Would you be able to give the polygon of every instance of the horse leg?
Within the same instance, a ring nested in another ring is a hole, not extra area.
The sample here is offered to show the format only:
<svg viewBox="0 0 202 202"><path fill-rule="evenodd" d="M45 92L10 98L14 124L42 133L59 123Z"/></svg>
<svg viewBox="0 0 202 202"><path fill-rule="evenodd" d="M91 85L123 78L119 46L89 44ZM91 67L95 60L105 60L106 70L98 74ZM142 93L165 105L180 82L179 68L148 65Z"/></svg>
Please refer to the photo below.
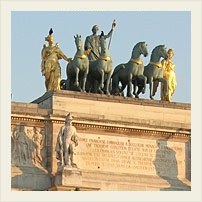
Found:
<svg viewBox="0 0 202 202"><path fill-rule="evenodd" d="M150 94L150 99L154 100L152 99L154 99L152 96L153 82L153 78L150 78L149 82L148 80L149 84Z"/></svg>
<svg viewBox="0 0 202 202"><path fill-rule="evenodd" d="M89 92L93 92L93 81L92 77L90 73L88 73L87 76L86 87L86 91Z"/></svg>
<svg viewBox="0 0 202 202"><path fill-rule="evenodd" d="M104 88L104 70L102 69L100 69L98 70L101 76L101 78L100 83L98 87L98 90L102 95L103 93L102 89Z"/></svg>
<svg viewBox="0 0 202 202"><path fill-rule="evenodd" d="M74 82L71 78L69 81L69 90L75 91L74 86Z"/></svg>
<svg viewBox="0 0 202 202"><path fill-rule="evenodd" d="M94 79L92 81L92 87L93 85L92 92L94 93L98 93L98 81Z"/></svg>
<svg viewBox="0 0 202 202"><path fill-rule="evenodd" d="M86 92L86 83L88 72L89 71L85 71L83 78L83 84L82 91L85 92Z"/></svg>
<svg viewBox="0 0 202 202"><path fill-rule="evenodd" d="M109 88L111 76L112 73L110 71L107 75L106 88L106 94L109 95L110 95Z"/></svg>
<svg viewBox="0 0 202 202"><path fill-rule="evenodd" d="M118 76L116 75L112 77L112 87L111 94L114 95L119 95L120 92L118 86L119 81L118 80Z"/></svg>
<svg viewBox="0 0 202 202"><path fill-rule="evenodd" d="M79 68L77 66L75 69L76 76L74 86L79 87L79 81L78 83L79 78L78 80L79 72Z"/></svg>
<svg viewBox="0 0 202 202"><path fill-rule="evenodd" d="M120 94L123 92L127 84L126 82L121 82L122 85L119 91L120 91Z"/></svg>
<svg viewBox="0 0 202 202"><path fill-rule="evenodd" d="M138 89L137 96L142 92L144 94L146 90L146 86L147 78L143 75L139 75L138 79L138 83L137 86L138 84Z"/></svg>
<svg viewBox="0 0 202 202"><path fill-rule="evenodd" d="M119 93L120 96L124 96L124 92L123 92L127 84L126 82L121 82L122 86L120 87L118 87Z"/></svg>
<svg viewBox="0 0 202 202"><path fill-rule="evenodd" d="M128 84L127 93L127 97L133 97L131 93L132 87L132 75L131 72L128 76Z"/></svg>
<svg viewBox="0 0 202 202"><path fill-rule="evenodd" d="M144 84L143 87L142 91L140 91L144 94L146 92L146 88L147 78L146 76L142 75L142 79Z"/></svg>
<svg viewBox="0 0 202 202"><path fill-rule="evenodd" d="M138 78L137 77L132 81L134 90L133 89L133 93L137 99L138 98L139 98L138 94L136 92L137 87L138 83ZM139 89L138 88L138 90L139 90Z"/></svg>

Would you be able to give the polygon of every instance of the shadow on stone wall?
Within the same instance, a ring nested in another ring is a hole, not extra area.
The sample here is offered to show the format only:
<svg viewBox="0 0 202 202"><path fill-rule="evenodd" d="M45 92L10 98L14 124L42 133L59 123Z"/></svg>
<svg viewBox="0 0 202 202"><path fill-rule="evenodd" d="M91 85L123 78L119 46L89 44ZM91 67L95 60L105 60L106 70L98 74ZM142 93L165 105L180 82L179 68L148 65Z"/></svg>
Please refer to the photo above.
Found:
<svg viewBox="0 0 202 202"><path fill-rule="evenodd" d="M156 171L157 175L168 182L170 185L170 187L159 189L162 191L190 191L191 189L191 187L179 180L177 176L178 176L178 167L176 157L176 152L172 149L167 146L167 139L160 139L162 140L157 140L157 144L158 148L156 152L156 157L154 163L153 161Z"/></svg>
<svg viewBox="0 0 202 202"><path fill-rule="evenodd" d="M51 187L51 175L49 174L45 171L39 168L32 164L33 165L19 166L12 165L12 175L16 175L11 178L11 188L22 190L27 190L38 191L45 190L50 187Z"/></svg>
<svg viewBox="0 0 202 202"><path fill-rule="evenodd" d="M12 125L11 132L11 160L12 166L11 175L12 173L11 186L13 188L27 190L43 190L51 186L51 176L46 169L47 165L46 149L45 142L46 138L45 137L44 128L32 126L26 126L25 123L21 123L18 125Z"/></svg>

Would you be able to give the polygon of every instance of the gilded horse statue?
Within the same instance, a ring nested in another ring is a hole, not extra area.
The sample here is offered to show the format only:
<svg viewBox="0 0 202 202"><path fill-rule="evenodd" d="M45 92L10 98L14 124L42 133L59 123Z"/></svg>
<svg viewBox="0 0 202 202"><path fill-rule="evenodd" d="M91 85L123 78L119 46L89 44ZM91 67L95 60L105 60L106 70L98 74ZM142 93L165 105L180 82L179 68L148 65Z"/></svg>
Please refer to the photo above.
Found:
<svg viewBox="0 0 202 202"><path fill-rule="evenodd" d="M165 97L168 93L168 83L166 79L164 77L163 79L164 70L160 61L160 60L162 56L165 60L166 59L168 58L168 54L165 45L157 45L152 51L152 52L149 64L148 65L144 67L144 74L147 78L147 83L149 84L150 94L150 99L153 99L153 97L155 94L157 86L155 84L153 88L153 83L157 81L163 83L165 87L165 88L163 93Z"/></svg>
<svg viewBox="0 0 202 202"><path fill-rule="evenodd" d="M112 71L112 59L111 59L107 45L107 42L105 38L103 32L100 37L100 43L101 51L100 55L98 59L94 61L90 61L89 67L88 82L89 87L89 91L96 93L100 93L101 94L106 93L104 94L110 95L110 83Z"/></svg>
<svg viewBox="0 0 202 202"><path fill-rule="evenodd" d="M66 70L67 77L66 84L64 79L61 83L61 88L64 89L66 88L68 90L81 91L85 92L87 76L89 71L89 60L86 54L85 53L83 42L81 36L77 34L78 35L74 36L76 46L77 50L75 55L72 61L68 63Z"/></svg>
<svg viewBox="0 0 202 202"><path fill-rule="evenodd" d="M132 51L132 55L130 60L126 63L118 64L120 65L116 66L112 75L112 87L111 94L116 95L121 95L126 86L127 85L128 85L127 92L127 97L131 97L133 96L131 92L132 90L132 86L134 83L134 90L133 94L138 98L139 93L142 92L144 93L146 88L146 78L143 74L144 70L144 66L141 57L142 54L146 57L148 54L147 44L144 42L138 42L134 47ZM139 83L143 84L143 86L136 94L136 87ZM122 85L120 89L119 84L119 83L120 81Z"/></svg>

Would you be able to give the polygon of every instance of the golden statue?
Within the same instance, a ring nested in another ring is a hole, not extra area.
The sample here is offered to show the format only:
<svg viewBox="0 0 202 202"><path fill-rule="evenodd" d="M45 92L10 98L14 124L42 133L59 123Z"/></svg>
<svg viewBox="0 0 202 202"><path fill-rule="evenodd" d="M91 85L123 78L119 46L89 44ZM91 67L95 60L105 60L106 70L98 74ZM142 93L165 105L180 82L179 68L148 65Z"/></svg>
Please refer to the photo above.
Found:
<svg viewBox="0 0 202 202"><path fill-rule="evenodd" d="M161 100L163 100L171 102L172 96L174 93L177 85L176 78L175 69L175 65L171 60L174 55L174 51L171 49L169 49L168 52L168 58L162 60L162 66L164 69L164 73L163 77L168 81L168 94L167 96L163 96L164 85L162 83L161 90Z"/></svg>
<svg viewBox="0 0 202 202"><path fill-rule="evenodd" d="M49 44L48 47L45 43L43 46L43 48L41 52L42 59L41 66L41 71L43 76L45 76L45 81L46 91L52 91L60 90L61 72L61 68L59 63L59 59L63 59L70 63L71 59L72 58L67 58L60 49L58 43L55 44L57 45L53 45L54 41L54 37L52 35L53 31L52 28L51 28L47 37L45 37L45 42L46 40Z"/></svg>

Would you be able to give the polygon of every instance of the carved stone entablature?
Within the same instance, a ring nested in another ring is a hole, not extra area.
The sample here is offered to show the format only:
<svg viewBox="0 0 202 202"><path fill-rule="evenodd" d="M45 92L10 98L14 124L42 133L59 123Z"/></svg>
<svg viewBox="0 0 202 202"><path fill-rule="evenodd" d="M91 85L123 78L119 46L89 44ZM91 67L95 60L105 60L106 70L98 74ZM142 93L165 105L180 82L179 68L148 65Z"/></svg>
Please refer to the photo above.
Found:
<svg viewBox="0 0 202 202"><path fill-rule="evenodd" d="M27 123L29 125L37 125L44 126L46 125L48 120L43 117L34 117L28 116L26 117L25 115L13 114L12 113L11 120L13 124L16 123Z"/></svg>
<svg viewBox="0 0 202 202"><path fill-rule="evenodd" d="M152 125L140 123L130 123L126 122L103 120L98 120L86 118L81 118L80 119L79 114L73 114L74 119L73 124L77 129L79 131L85 132L85 133L90 131L93 132L99 132L103 134L108 134L118 136L120 135L133 136L141 138L147 137L154 138L163 138L161 137L172 139L178 138L186 141L190 139L191 137L191 130L189 129L179 128L166 126L168 127L157 125ZM61 116L56 116L52 115L49 120L53 125L54 123L63 125L65 122L65 117Z"/></svg>
<svg viewBox="0 0 202 202"><path fill-rule="evenodd" d="M188 131L182 132L172 131L168 132L161 130L157 130L159 131L152 129L154 130L148 129L149 130L144 129L130 128L114 126L98 125L90 124L74 123L73 125L77 128L78 132L80 130L83 132L92 131L90 132L94 131L99 132L97 131L102 131L103 135L105 133L111 133L111 135L117 135L115 136L122 135L133 136L137 136L140 138L148 137L149 136L155 138L162 138L162 137L171 139L172 138L180 138L186 140L190 139L191 137L191 133Z"/></svg>

